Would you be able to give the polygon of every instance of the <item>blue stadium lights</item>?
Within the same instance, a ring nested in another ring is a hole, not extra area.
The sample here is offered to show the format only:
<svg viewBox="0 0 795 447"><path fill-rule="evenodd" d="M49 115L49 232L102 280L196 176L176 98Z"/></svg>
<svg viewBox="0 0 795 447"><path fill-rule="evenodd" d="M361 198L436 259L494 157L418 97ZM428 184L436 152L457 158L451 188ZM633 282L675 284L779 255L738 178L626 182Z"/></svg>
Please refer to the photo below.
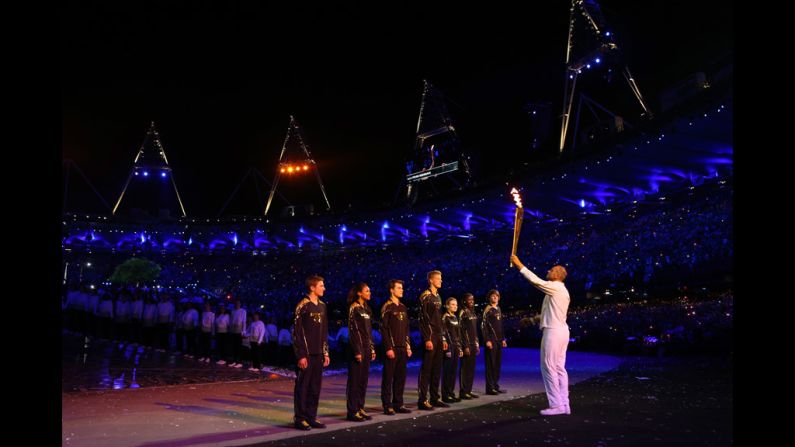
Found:
<svg viewBox="0 0 795 447"><path fill-rule="evenodd" d="M597 64L601 63L601 59L600 58L596 58L595 61L596 65Z"/></svg>
<svg viewBox="0 0 795 447"><path fill-rule="evenodd" d="M590 62L589 64L586 64L586 68L589 69L591 68Z"/></svg>
<svg viewBox="0 0 795 447"><path fill-rule="evenodd" d="M149 175L148 171L143 171L143 176L147 177Z"/></svg>
<svg viewBox="0 0 795 447"><path fill-rule="evenodd" d="M610 30L609 32L608 30L605 34L605 36L609 37L611 34Z"/></svg>
<svg viewBox="0 0 795 447"><path fill-rule="evenodd" d="M166 177L166 173L167 172L163 171L161 173L161 178L165 178Z"/></svg>
<svg viewBox="0 0 795 447"><path fill-rule="evenodd" d="M138 176L139 174L138 170L137 172L136 170L135 175Z"/></svg>
<svg viewBox="0 0 795 447"><path fill-rule="evenodd" d="M584 199L581 199L579 203L579 204L581 208L585 208L585 203Z"/></svg>

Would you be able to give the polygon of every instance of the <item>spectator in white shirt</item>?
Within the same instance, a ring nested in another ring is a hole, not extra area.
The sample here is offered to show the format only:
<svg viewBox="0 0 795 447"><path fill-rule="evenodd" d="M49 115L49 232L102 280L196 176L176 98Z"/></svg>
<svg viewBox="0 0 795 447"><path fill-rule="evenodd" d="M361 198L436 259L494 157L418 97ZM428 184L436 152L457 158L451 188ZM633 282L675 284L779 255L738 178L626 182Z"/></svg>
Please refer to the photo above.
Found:
<svg viewBox="0 0 795 447"><path fill-rule="evenodd" d="M278 347L277 343L278 337L278 329L275 323L275 319L271 316L268 320L269 321L266 325L267 338L267 342L264 359L268 359L272 362L276 358L277 354Z"/></svg>
<svg viewBox="0 0 795 447"><path fill-rule="evenodd" d="M177 303L175 311L174 321L175 345L175 350L177 354L182 353L186 353L185 337L184 324L183 320L188 304L186 303Z"/></svg>
<svg viewBox="0 0 795 447"><path fill-rule="evenodd" d="M219 365L224 365L227 363L229 348L229 332L230 318L225 306L221 305L215 320L216 342L216 349L218 353L219 359L216 363Z"/></svg>
<svg viewBox="0 0 795 447"><path fill-rule="evenodd" d="M164 352L170 347L169 340L174 320L174 306L170 299L170 296L166 293L161 294L161 301L158 305L157 310L157 327L159 347L157 351Z"/></svg>
<svg viewBox="0 0 795 447"><path fill-rule="evenodd" d="M266 335L265 325L260 319L260 313L256 311L253 315L253 320L250 331L250 345L251 349L252 365L248 370L259 372L262 367L262 350Z"/></svg>
<svg viewBox="0 0 795 447"><path fill-rule="evenodd" d="M283 328L279 330L278 336L279 356L279 363L283 365L287 364L291 365L295 363L293 358L294 356L292 344L292 336L290 330Z"/></svg>
<svg viewBox="0 0 795 447"><path fill-rule="evenodd" d="M242 366L243 357L242 346L243 337L242 332L247 329L247 318L246 310L242 306L241 302L238 298L235 302L235 308L232 312L231 317L231 343L233 347L233 363L229 366L237 367Z"/></svg>
<svg viewBox="0 0 795 447"><path fill-rule="evenodd" d="M194 304L189 302L187 309L182 317L183 329L185 331L186 347L186 353L185 357L192 358L197 355L196 344L196 330L199 323L199 316Z"/></svg>
<svg viewBox="0 0 795 447"><path fill-rule="evenodd" d="M154 345L155 335L155 327L157 320L157 310L158 306L154 296L148 294L147 293L143 310L142 319L143 344L150 350Z"/></svg>
<svg viewBox="0 0 795 447"><path fill-rule="evenodd" d="M211 309L211 305L209 302L205 302L201 318L201 330L200 334L201 348L201 353L202 357L198 360L206 363L209 363L211 359L211 350L212 336L214 332L215 316Z"/></svg>

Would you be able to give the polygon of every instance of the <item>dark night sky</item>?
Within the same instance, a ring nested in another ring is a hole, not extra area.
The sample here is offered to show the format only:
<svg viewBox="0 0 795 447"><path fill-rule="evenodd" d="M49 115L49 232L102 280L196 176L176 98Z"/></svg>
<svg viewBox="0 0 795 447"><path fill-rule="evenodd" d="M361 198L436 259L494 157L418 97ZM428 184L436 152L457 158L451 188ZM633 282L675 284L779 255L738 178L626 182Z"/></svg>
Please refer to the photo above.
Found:
<svg viewBox="0 0 795 447"><path fill-rule="evenodd" d="M567 34L569 2L491 2L402 5L392 2L325 2L320 6L255 6L256 2L211 2L183 1L166 6L146 1L122 7L99 1L92 6L64 7L61 16L62 156L75 160L109 203L117 198L150 120L155 120L189 215L213 217L244 173L252 166L272 177L290 114L294 114L319 165L333 206L374 203L393 197L403 170L403 161L413 144L423 78L427 78L460 106L454 108L462 141L481 162L480 169L500 173L514 161L529 158L528 119L521 107L528 101L552 101L556 115L561 108L563 61ZM709 61L732 51L733 11L729 2L655 1L634 2L603 1L601 5L611 30L616 33L641 89L653 105L660 89L704 67ZM639 115L632 103L599 98L631 120ZM89 204L73 203L75 210Z"/></svg>

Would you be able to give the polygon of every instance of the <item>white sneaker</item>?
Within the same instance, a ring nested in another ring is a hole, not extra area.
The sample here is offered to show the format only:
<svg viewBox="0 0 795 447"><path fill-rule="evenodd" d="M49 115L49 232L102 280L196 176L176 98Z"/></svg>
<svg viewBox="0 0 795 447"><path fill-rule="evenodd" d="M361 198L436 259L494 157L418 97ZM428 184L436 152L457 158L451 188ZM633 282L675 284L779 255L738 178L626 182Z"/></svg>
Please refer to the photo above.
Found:
<svg viewBox="0 0 795 447"><path fill-rule="evenodd" d="M209 358L205 358L205 363L210 363L211 361L211 359Z"/></svg>
<svg viewBox="0 0 795 447"><path fill-rule="evenodd" d="M203 362L205 359L206 358L202 357L198 359L199 362Z"/></svg>
<svg viewBox="0 0 795 447"><path fill-rule="evenodd" d="M224 365L226 364L225 360L220 360L215 363L219 365Z"/></svg>
<svg viewBox="0 0 795 447"><path fill-rule="evenodd" d="M244 365L240 364L235 364L234 367L236 368L240 368Z"/></svg>
<svg viewBox="0 0 795 447"><path fill-rule="evenodd" d="M260 370L256 368L252 367L248 368L249 371L254 372L259 372Z"/></svg>
<svg viewBox="0 0 795 447"><path fill-rule="evenodd" d="M561 406L552 408L548 408L540 411L540 414L546 416L550 415L554 415L567 414L565 405Z"/></svg>

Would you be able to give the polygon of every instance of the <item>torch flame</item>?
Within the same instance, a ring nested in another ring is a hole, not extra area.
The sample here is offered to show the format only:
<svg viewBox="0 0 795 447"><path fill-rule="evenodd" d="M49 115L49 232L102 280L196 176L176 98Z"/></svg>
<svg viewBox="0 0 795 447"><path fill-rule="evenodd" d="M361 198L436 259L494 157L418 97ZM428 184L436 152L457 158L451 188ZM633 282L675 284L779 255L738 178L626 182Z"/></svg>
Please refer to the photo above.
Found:
<svg viewBox="0 0 795 447"><path fill-rule="evenodd" d="M516 206L519 208L522 208L522 205L521 198L517 189L513 187L510 193L511 193L515 202L516 202Z"/></svg>

